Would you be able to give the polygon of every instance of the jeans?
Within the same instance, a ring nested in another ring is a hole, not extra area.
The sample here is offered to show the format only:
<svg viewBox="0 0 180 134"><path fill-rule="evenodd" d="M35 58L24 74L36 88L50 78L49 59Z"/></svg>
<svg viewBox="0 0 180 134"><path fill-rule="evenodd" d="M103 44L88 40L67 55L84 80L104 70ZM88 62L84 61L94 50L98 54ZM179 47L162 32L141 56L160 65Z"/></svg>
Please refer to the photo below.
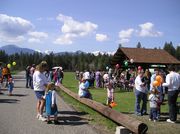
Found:
<svg viewBox="0 0 180 134"><path fill-rule="evenodd" d="M157 110L159 109L155 108L150 108L150 111L149 118L153 120L157 120L157 113L158 111Z"/></svg>
<svg viewBox="0 0 180 134"><path fill-rule="evenodd" d="M136 89L135 92L136 101L135 104L135 111L137 114L141 114L139 113L144 114L147 112L147 94L139 91ZM142 106L141 110L140 107L141 100L143 101Z"/></svg>
<svg viewBox="0 0 180 134"><path fill-rule="evenodd" d="M179 90L175 90L173 91L168 91L168 98L169 112L169 117L171 121L176 121L177 119L177 103L176 105L178 94L179 94Z"/></svg>
<svg viewBox="0 0 180 134"><path fill-rule="evenodd" d="M26 76L26 87L27 89L30 85L30 76Z"/></svg>

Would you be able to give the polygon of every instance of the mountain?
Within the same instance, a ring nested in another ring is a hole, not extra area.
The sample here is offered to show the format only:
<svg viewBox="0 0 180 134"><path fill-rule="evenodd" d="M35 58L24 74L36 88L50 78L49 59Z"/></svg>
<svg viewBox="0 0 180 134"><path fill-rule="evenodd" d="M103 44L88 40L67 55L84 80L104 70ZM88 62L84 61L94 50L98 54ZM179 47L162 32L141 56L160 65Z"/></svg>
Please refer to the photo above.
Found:
<svg viewBox="0 0 180 134"><path fill-rule="evenodd" d="M48 55L54 52L50 50L46 50L45 52L42 52L38 50L34 50L27 48L22 48L15 45L8 45L0 47L0 50L3 50L9 55L17 53L22 53L20 52L25 53L29 53L31 54L35 52L41 53L45 55ZM56 55L62 55L69 54L74 55L83 54L81 53L87 54L87 53L80 50L73 52L63 52L53 53ZM94 51L95 52L91 52L89 53L94 55L97 56L100 54L103 55L107 54L105 55L114 55L115 52L108 52Z"/></svg>
<svg viewBox="0 0 180 134"><path fill-rule="evenodd" d="M25 48L21 48L15 45L7 45L5 46L0 47L0 50L3 50L9 55L17 53L22 53L20 52L25 53L30 53L30 54L35 52L37 52L31 49Z"/></svg>
<svg viewBox="0 0 180 134"><path fill-rule="evenodd" d="M101 55L99 54L104 55L114 55L116 53L114 52L103 52L99 51L90 52L96 56Z"/></svg>

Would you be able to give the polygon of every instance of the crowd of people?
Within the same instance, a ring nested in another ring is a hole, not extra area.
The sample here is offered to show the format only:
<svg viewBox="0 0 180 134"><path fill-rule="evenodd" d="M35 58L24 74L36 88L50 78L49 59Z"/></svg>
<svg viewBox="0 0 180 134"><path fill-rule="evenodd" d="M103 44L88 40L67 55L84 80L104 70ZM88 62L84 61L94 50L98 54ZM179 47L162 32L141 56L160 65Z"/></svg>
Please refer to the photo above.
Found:
<svg viewBox="0 0 180 134"><path fill-rule="evenodd" d="M63 79L64 77L63 68L59 66L60 67L55 67L51 69L47 68L46 69L43 73L44 73L45 77L46 77L48 82L54 82L56 86L57 85L60 83L62 84ZM35 71L36 67L36 65L34 64L31 66L27 66L25 70L26 72L26 88L27 88L31 87L29 88L33 89L33 75Z"/></svg>
<svg viewBox="0 0 180 134"><path fill-rule="evenodd" d="M147 102L149 101L150 105L149 120L155 122L159 120L161 115L161 106L164 102L165 94L167 94L169 110L169 119L166 120L170 123L175 123L177 119L177 101L178 95L180 91L180 74L176 72L174 66L169 66L168 72L166 72L157 68L155 69L153 75L148 69L144 70L140 65L137 69L128 69L124 70L117 65L116 64L115 70L108 68L104 71L96 70L98 71L90 71L86 70L83 72L76 71L76 78L79 82L79 88L78 95L83 98L94 99L90 92L89 88L106 88L107 96L107 100L106 104L111 108L113 108L111 104L115 102L114 91L118 84L121 85L121 88L132 88L135 94L135 115L140 116L147 115ZM37 100L36 108L37 114L37 118L42 121L47 121L48 124L52 123L49 116L54 115L54 123L58 124L57 116L58 110L56 102L56 94L57 86L62 83L64 76L63 72L62 67L55 67L49 70L47 62L43 61L37 65L27 66L26 71L26 88L34 89ZM7 65L3 67L0 63L0 94L1 92L1 87L4 80L8 89L10 95L12 95L13 88L14 86L14 82L9 69ZM43 111L45 107L47 118L43 117ZM142 101L142 106L140 105Z"/></svg>
<svg viewBox="0 0 180 134"><path fill-rule="evenodd" d="M167 122L174 123L177 119L177 98L180 91L180 76L179 74L175 72L175 70L174 66L169 66L168 71L156 68L154 69L154 73L152 74L148 69L144 70L140 65L136 70L132 69L122 70L117 64L116 67L114 71L110 68L107 69L107 71L102 71L98 70L95 72L91 72L87 70L83 72L76 71L76 79L79 80L79 91L78 93L80 97L88 98L92 99L92 96L89 90L90 86L92 88L106 88L107 90L107 104L110 108L111 106L110 104L114 102L114 91L117 86L117 84L121 85L120 88L127 88L132 90L135 94L135 113L138 117L139 116L147 115L148 111L147 110L147 102L149 101L150 105L149 118L149 120L153 120L155 122L159 120L160 119L161 111L161 105L165 103L164 102L165 95L166 93L168 98L169 112L169 119L167 119ZM157 83L157 79L159 80L159 84ZM142 105L141 107L141 103L142 101Z"/></svg>

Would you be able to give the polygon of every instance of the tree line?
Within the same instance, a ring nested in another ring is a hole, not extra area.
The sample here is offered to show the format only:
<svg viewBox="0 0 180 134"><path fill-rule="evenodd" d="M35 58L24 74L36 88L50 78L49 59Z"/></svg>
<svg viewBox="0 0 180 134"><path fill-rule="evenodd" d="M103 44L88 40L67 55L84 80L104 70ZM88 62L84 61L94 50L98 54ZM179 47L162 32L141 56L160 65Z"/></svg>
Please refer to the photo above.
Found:
<svg viewBox="0 0 180 134"><path fill-rule="evenodd" d="M15 69L21 70L24 69L29 65L36 64L36 65L40 63L43 60L47 61L49 68L51 68L55 66L62 66L64 70L71 71L73 71L78 70L83 71L87 69L94 70L99 70L97 69L103 70L107 67L105 66L110 66L110 64L112 56L107 54L101 55L103 54L99 54L98 56L93 55L95 54L87 53L68 53L68 52L61 55L54 54L52 53L48 55L45 55L41 53L36 52L32 54L26 53L22 53L18 54L18 53L10 55L7 55L4 51L0 51L0 62L2 62L6 64L11 63L15 61L17 65L12 67Z"/></svg>
<svg viewBox="0 0 180 134"><path fill-rule="evenodd" d="M110 67L111 67L111 60L113 56L111 55L105 54L103 55L99 53L98 57L93 54L89 53L78 52L74 53L70 53L66 52L66 53L60 55L52 53L48 55L45 55L41 53L36 52L32 54L26 53L18 53L10 55L6 54L4 51L0 51L0 62L2 62L6 64L10 63L11 65L14 61L16 62L16 66L13 66L13 69L19 70L23 70L24 69L29 65L36 64L36 65L40 63L43 60L47 61L48 65L49 63L49 68L51 68L55 66L62 66L64 70L69 71L73 71L78 70L83 71L87 69L94 70L105 70L107 66ZM167 41L164 45L163 49L165 50L173 56L180 60L180 46L178 46L175 48L171 42L167 43ZM140 42L139 41L136 47L140 48L142 47ZM156 49L158 48L153 48Z"/></svg>

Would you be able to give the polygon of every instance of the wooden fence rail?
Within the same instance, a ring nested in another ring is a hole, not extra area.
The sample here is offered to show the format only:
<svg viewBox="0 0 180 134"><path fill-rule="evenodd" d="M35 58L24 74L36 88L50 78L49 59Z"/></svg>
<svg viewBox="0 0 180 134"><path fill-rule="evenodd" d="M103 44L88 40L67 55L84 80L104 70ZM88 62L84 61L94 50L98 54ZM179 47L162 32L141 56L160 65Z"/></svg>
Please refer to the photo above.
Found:
<svg viewBox="0 0 180 134"><path fill-rule="evenodd" d="M119 124L127 128L133 132L137 134L144 134L148 130L148 126L140 121L133 118L129 116L116 111L98 102L88 99L84 98L80 98L77 94L64 87L63 85L59 85L60 89L75 99L84 104L88 106L98 112L110 119Z"/></svg>

